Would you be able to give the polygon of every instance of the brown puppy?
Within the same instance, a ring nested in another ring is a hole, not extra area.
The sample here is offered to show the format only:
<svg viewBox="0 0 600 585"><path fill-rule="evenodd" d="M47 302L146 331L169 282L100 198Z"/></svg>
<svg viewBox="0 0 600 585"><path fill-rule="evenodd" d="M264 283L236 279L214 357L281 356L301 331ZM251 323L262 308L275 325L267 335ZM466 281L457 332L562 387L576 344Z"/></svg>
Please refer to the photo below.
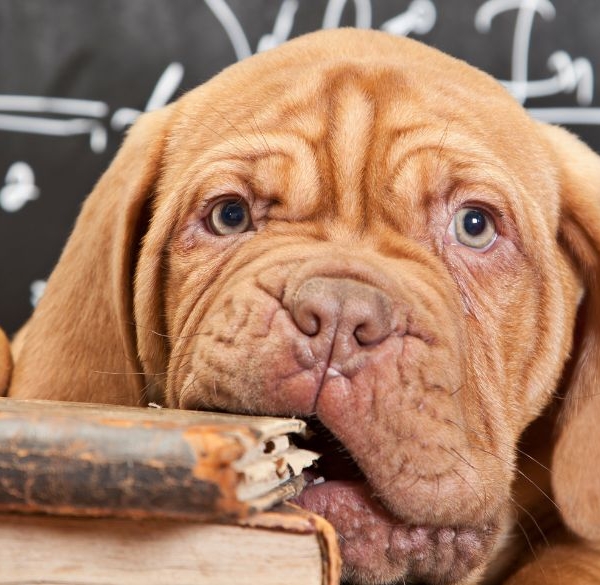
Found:
<svg viewBox="0 0 600 585"><path fill-rule="evenodd" d="M510 551L519 549L520 525L532 548L545 547L510 583L600 583L600 459L600 270L600 159L567 132L535 123L491 77L417 42L368 31L339 30L307 36L233 66L171 106L141 118L85 206L39 306L14 345L16 361L10 395L130 404L160 401L171 407L308 417L317 422L317 435L336 442L321 464L326 482L305 489L298 504L323 514L339 531L346 577L360 583L497 583L514 567ZM560 406L559 423L541 413L553 400ZM547 456L555 439L552 464L531 459Z"/></svg>
<svg viewBox="0 0 600 585"><path fill-rule="evenodd" d="M1 328L0 331L0 396L4 396L8 388L12 367L12 361L9 342L5 334Z"/></svg>

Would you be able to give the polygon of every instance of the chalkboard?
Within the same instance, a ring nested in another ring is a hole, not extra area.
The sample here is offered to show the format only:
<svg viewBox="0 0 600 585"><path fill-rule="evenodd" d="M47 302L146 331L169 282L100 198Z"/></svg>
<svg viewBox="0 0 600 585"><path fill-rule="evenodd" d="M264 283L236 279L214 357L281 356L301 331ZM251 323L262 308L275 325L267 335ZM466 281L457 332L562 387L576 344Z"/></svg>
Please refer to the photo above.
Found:
<svg viewBox="0 0 600 585"><path fill-rule="evenodd" d="M600 151L600 104L596 71L600 63L600 2L594 0L105 0L0 0L0 326L13 333L30 313L70 231L83 199L112 158L127 127L141 111L157 108L214 75L226 65L308 31L339 26L369 27L411 36L465 60L497 77L537 117L569 126L594 148Z"/></svg>

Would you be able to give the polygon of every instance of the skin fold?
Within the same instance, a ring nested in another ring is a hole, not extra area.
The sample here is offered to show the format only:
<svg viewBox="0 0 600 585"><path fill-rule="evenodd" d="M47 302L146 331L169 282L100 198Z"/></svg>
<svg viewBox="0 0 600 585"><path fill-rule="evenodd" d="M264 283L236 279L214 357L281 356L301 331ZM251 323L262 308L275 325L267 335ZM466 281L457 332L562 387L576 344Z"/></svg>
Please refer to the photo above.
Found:
<svg viewBox="0 0 600 585"><path fill-rule="evenodd" d="M162 110L141 116L86 203L38 307L12 344L15 362L10 396L142 405L152 401L172 407L307 418L336 446L323 482L307 486L296 503L325 516L339 532L346 581L357 583L527 584L567 582L576 585L600 582L600 474L599 338L600 158L566 131L534 122L494 79L464 63L414 41L372 31L342 30L314 33L237 64Z"/></svg>

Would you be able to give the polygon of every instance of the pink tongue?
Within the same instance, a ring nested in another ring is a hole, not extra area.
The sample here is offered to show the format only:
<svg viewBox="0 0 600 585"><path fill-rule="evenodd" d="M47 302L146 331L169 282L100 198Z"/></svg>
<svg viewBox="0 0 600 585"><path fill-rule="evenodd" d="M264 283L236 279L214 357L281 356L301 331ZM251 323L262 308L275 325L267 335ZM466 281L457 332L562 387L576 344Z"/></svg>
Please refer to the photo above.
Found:
<svg viewBox="0 0 600 585"><path fill-rule="evenodd" d="M335 480L316 485L310 485L293 501L299 506L325 517L334 527L340 536L339 540L342 554L345 562L357 568L361 567L368 568L381 558L389 544L391 534L398 521L383 509L374 499L366 484L354 481L339 481Z"/></svg>
<svg viewBox="0 0 600 585"><path fill-rule="evenodd" d="M357 516L362 520L366 516L376 515L381 517L381 521L389 525L392 520L390 516L373 498L366 484L362 482L345 480L331 480L312 485L308 485L294 501L302 507L323 516L333 518Z"/></svg>

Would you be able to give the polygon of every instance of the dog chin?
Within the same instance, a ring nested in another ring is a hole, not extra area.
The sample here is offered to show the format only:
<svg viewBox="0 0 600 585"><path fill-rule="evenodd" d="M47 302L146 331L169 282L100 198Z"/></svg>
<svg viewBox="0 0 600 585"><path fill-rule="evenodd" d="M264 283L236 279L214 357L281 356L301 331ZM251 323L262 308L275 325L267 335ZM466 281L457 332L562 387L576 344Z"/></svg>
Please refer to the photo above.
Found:
<svg viewBox="0 0 600 585"><path fill-rule="evenodd" d="M298 506L325 517L336 530L343 560L343 576L345 582L368 585L399 583L462 583L471 574L481 569L493 546L498 533L497 523L480 526L422 526L407 524L386 509L377 499L366 479L340 480L328 480L309 471L305 489L294 501Z"/></svg>

